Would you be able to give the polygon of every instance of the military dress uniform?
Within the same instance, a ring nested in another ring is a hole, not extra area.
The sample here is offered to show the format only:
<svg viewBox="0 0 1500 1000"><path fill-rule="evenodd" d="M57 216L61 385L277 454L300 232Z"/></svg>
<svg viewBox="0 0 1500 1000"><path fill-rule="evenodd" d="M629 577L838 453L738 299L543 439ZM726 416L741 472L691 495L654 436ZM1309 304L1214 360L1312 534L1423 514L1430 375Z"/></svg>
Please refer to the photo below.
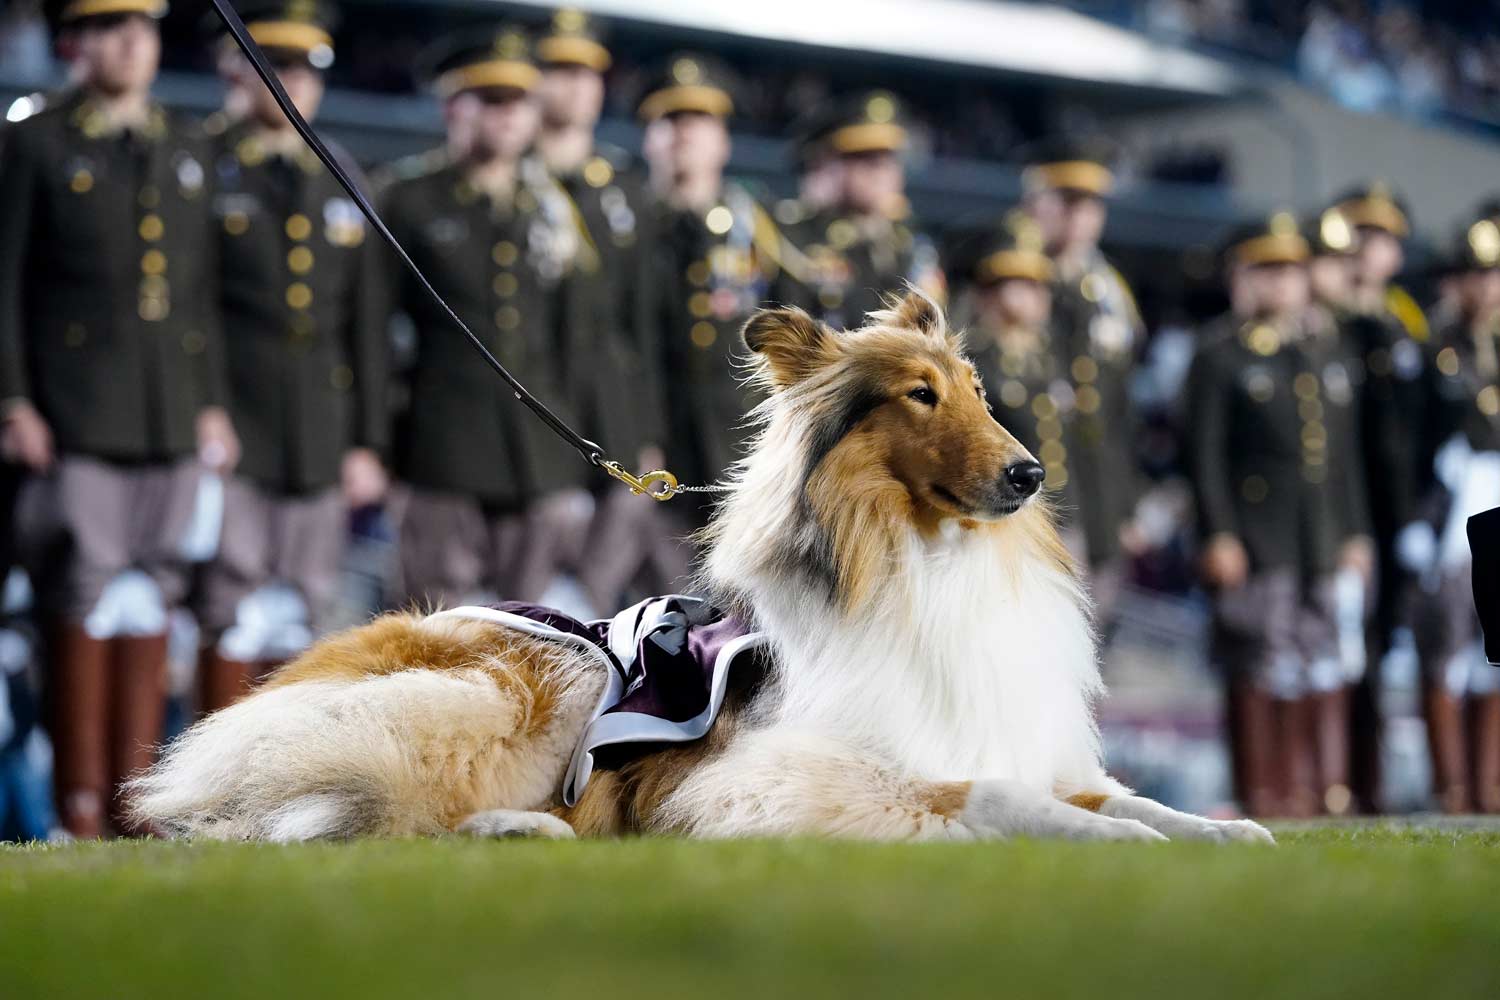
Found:
<svg viewBox="0 0 1500 1000"><path fill-rule="evenodd" d="M1402 617L1401 607L1410 582L1394 551L1397 532L1413 518L1418 500L1430 483L1415 428L1420 427L1427 402L1423 366L1423 344L1428 336L1427 318L1409 294L1394 284L1383 291L1379 303L1356 305L1340 310L1337 318L1344 333L1349 370L1359 389L1362 460L1366 477L1365 492L1375 546L1377 579L1366 644L1368 664L1379 664ZM1354 789L1365 811L1380 811L1381 671L1367 668L1354 694ZM1363 235L1376 230L1404 240L1409 234L1409 220L1403 204L1384 185L1376 183L1349 191L1320 216L1320 229L1331 224L1336 239L1339 227L1352 227L1352 244L1357 247Z"/></svg>
<svg viewBox="0 0 1500 1000"><path fill-rule="evenodd" d="M1101 618L1107 621L1126 572L1119 532L1132 519L1143 488L1136 453L1139 423L1129 392L1130 381L1144 338L1144 326L1133 295L1125 279L1097 249L1080 263L1054 261L1053 322L1057 345L1079 389L1075 405L1075 447L1070 450L1070 478L1080 502L1078 517L1085 549L1085 557ZM1113 190L1113 177L1103 152L1093 144L1059 141L1040 145L1022 175L1027 191L1048 189L1105 199Z"/></svg>
<svg viewBox="0 0 1500 1000"><path fill-rule="evenodd" d="M601 144L578 170L552 173L566 199L579 247L568 309L578 327L586 327L590 338L579 357L571 359L584 431L611 455L630 463L645 445L659 443L662 430L656 395L658 376L646 362L656 350L656 331L646 323L641 281L648 272L643 219L649 200L638 171L623 150Z"/></svg>
<svg viewBox="0 0 1500 1000"><path fill-rule="evenodd" d="M509 386L484 364L462 333L394 259L388 259L386 285L395 296L390 306L409 315L418 334L414 363L408 374L409 409L394 445L394 472L410 490L398 513L402 593L409 600L454 602L491 594L517 599L537 600L552 578L559 549L575 526L570 505L559 499L582 486L587 469L572 449L516 399ZM530 391L566 421L575 420L565 360L575 352L564 325L562 304L572 278L574 243L555 190L538 164L522 161L511 197L494 198L471 183L462 163L394 183L385 193L382 213L397 239L469 328ZM438 85L446 94L477 87L526 92L538 78L522 36L505 29L492 44L460 49L442 70Z"/></svg>
<svg viewBox="0 0 1500 1000"><path fill-rule="evenodd" d="M58 460L48 476L29 479L19 500L18 526L43 613L53 624L50 676L56 781L64 825L81 836L99 835L108 794L129 773L150 762L163 720L166 610L185 594L188 566L181 548L192 516L199 472L195 457L199 416L225 399L209 162L203 138L193 127L152 104L142 122L115 122L87 91L79 91L8 130L0 157L0 399L7 410L26 400L51 428ZM92 18L156 17L166 9L159 0L78 1L61 12L65 29Z"/></svg>
<svg viewBox="0 0 1500 1000"><path fill-rule="evenodd" d="M202 679L204 705L210 710L229 703L259 665L291 655L324 620L337 594L348 512L339 486L342 457L353 448L383 449L386 439L384 320L369 282L375 280L364 218L342 187L294 132L269 134L254 121L241 121L212 137L212 167L218 183L214 196L230 412L242 444L241 462L225 483L224 528L217 553L200 577L200 624L219 648L207 658ZM244 14L252 37L263 37L272 60L311 61L329 42L327 12L293 2ZM293 599L267 605L268 588L289 588Z"/></svg>
<svg viewBox="0 0 1500 1000"><path fill-rule="evenodd" d="M598 141L588 156L565 170L552 163L548 169L566 200L578 247L570 292L563 306L576 347L567 364L584 435L601 445L606 455L632 470L649 449L662 445L666 426L660 394L660 329L648 313L651 299L645 294L652 276L651 202L640 165L622 149ZM601 474L594 476L595 511L586 537L572 567L594 606L601 610L616 607L633 580L645 573L645 592L665 592L688 573L687 550L670 540L662 509ZM567 8L557 11L535 47L544 74L554 68L582 68L602 75L612 61L595 21L581 11Z"/></svg>
<svg viewBox="0 0 1500 1000"><path fill-rule="evenodd" d="M668 466L684 484L713 483L742 454L747 435L744 418L759 399L740 377L744 358L739 330L751 314L766 302L781 275L787 240L759 202L742 186L728 181L708 208L679 208L658 199L649 220L655 242L652 275L648 281L650 322L660 333L659 371L663 373L661 391L667 417L666 454ZM675 113L705 113L727 118L733 106L724 73L706 59L695 55L679 55L670 60L667 73L643 98L639 111L644 120ZM675 513L700 521L706 516L706 504L689 511L691 497L674 500Z"/></svg>
<svg viewBox="0 0 1500 1000"><path fill-rule="evenodd" d="M1213 625L1215 655L1230 675L1232 726L1242 798L1252 810L1315 811L1316 762L1307 719L1315 694L1337 691L1346 680L1339 642L1339 563L1347 543L1368 533L1357 438L1358 402L1335 331L1310 328L1306 316L1278 322L1227 315L1205 330L1185 384L1185 445L1197 506L1199 536L1207 543L1224 536L1239 539L1249 560L1246 583L1214 594ZM1237 235L1229 253L1239 266L1305 263L1308 247L1292 219L1279 224L1274 216L1270 223ZM1333 804L1348 807L1348 788L1335 791Z"/></svg>
<svg viewBox="0 0 1500 1000"><path fill-rule="evenodd" d="M1086 368L1076 373L1056 348L1050 323L1034 329L992 318L981 308L968 334L968 350L985 386L987 402L994 418L1040 461L1046 471L1043 487L1058 513L1060 526L1072 549L1081 548L1073 518L1078 499L1068 470L1069 449L1074 445L1074 419L1080 383L1076 376L1090 374ZM1004 281L1031 281L1050 286L1053 266L1043 251L1035 226L1023 217L1008 218L999 233L988 240L972 271L973 284L981 292Z"/></svg>
<svg viewBox="0 0 1500 1000"><path fill-rule="evenodd" d="M792 264L798 278L783 295L837 329L858 328L868 313L888 306L887 297L902 295L908 286L920 289L941 304L946 300L946 284L935 242L911 226L909 207L904 198L876 213L856 213L839 203L818 211L787 233L803 259ZM896 98L886 92L863 95L832 122L822 140L837 156L848 157L877 153L902 154L908 146L908 129Z"/></svg>
<svg viewBox="0 0 1500 1000"><path fill-rule="evenodd" d="M1401 535L1425 534L1425 560L1410 556L1417 579L1413 589L1413 629L1423 673L1424 698L1436 791L1445 810L1459 812L1476 805L1485 812L1500 812L1500 670L1485 658L1478 615L1470 593L1475 558L1465 528L1470 517L1500 504L1500 314L1459 314L1433 331L1424 378L1428 385L1423 453L1434 456L1435 473L1417 508L1417 520ZM1454 256L1456 272L1482 272L1500 269L1500 227L1485 218L1468 227Z"/></svg>

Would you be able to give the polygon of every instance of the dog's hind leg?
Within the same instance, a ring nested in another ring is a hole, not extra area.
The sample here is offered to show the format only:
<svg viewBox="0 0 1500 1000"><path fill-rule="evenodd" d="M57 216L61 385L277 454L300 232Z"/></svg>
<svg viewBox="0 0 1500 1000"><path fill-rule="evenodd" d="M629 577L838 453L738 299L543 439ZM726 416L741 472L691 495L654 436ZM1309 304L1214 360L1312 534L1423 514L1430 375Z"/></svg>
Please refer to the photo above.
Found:
<svg viewBox="0 0 1500 1000"><path fill-rule="evenodd" d="M549 813L506 809L495 809L472 814L463 820L456 828L455 832L472 836L498 839L515 838L571 839L576 837L573 827L563 820Z"/></svg>

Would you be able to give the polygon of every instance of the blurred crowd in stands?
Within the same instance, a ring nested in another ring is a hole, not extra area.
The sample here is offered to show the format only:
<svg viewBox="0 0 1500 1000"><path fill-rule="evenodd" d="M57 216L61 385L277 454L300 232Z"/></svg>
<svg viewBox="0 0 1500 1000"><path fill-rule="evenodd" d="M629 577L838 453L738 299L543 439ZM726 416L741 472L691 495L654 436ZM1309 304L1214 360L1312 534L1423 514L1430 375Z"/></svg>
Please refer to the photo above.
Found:
<svg viewBox="0 0 1500 1000"><path fill-rule="evenodd" d="M1294 67L1301 78L1352 109L1427 117L1446 112L1493 124L1500 115L1500 4L1451 0L1316 0L1310 4L1278 0L1144 0L1123 12L1128 20L1154 35L1240 52Z"/></svg>

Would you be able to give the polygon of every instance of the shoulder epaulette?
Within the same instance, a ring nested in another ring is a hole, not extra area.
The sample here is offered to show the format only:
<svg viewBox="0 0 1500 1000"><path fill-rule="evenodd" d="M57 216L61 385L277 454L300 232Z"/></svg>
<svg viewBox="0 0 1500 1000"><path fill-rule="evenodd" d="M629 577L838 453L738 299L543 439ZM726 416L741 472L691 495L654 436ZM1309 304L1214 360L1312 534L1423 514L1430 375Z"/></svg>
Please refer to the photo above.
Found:
<svg viewBox="0 0 1500 1000"><path fill-rule="evenodd" d="M1143 323L1138 303L1134 295L1133 290L1124 276L1112 263L1106 262L1106 268L1117 284L1125 299L1136 325L1139 326Z"/></svg>
<svg viewBox="0 0 1500 1000"><path fill-rule="evenodd" d="M1399 286L1392 285L1387 288L1385 295L1385 304L1387 309L1401 324L1409 336L1418 341L1426 341L1430 335L1430 327L1424 312L1412 296Z"/></svg>
<svg viewBox="0 0 1500 1000"><path fill-rule="evenodd" d="M770 214L764 208L758 199L751 202L754 217L752 239L757 249L794 279L803 282L809 281L813 272L810 263L801 250L786 237Z"/></svg>

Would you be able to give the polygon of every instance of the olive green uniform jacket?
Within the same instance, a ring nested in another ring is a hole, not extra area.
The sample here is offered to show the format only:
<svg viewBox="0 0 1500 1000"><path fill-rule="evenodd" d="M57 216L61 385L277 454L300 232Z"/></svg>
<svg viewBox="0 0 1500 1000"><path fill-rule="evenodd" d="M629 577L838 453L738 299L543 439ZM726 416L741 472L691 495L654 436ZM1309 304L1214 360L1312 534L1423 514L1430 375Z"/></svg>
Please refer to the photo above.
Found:
<svg viewBox="0 0 1500 1000"><path fill-rule="evenodd" d="M1185 450L1196 496L1199 532L1204 539L1223 533L1239 538L1247 550L1252 574L1274 569L1293 568L1306 583L1335 570L1340 547L1351 538L1369 533L1358 438L1358 411L1354 386L1335 333L1307 333L1285 343L1261 325L1226 317L1206 328L1186 381Z"/></svg>
<svg viewBox="0 0 1500 1000"><path fill-rule="evenodd" d="M1420 452L1431 466L1441 448L1458 437L1474 452L1500 452L1500 326L1476 337L1466 322L1455 319L1436 328L1427 347L1423 378L1427 403L1420 438ZM1448 516L1453 497L1449 486L1434 473L1427 481L1414 513L1441 530Z"/></svg>
<svg viewBox="0 0 1500 1000"><path fill-rule="evenodd" d="M81 93L7 129L0 151L0 400L29 398L50 424L59 451L127 462L158 461L189 454L196 449L196 417L204 407L221 403L226 395L218 294L217 229L212 216L213 181L206 141L196 128L155 107L141 130L111 133L104 115Z"/></svg>
<svg viewBox="0 0 1500 1000"><path fill-rule="evenodd" d="M537 398L570 424L576 420L566 366L575 349L564 330L562 301L569 292L573 264L553 199L529 182L518 185L512 204L496 204L468 183L458 166L448 166L394 182L384 194L382 213L392 231L430 281L479 339ZM515 397L508 385L486 365L464 335L391 254L383 254L390 308L408 314L417 333L414 363L406 374L408 409L396 435L394 467L398 477L419 488L471 497L490 507L518 509L546 493L581 484L588 468L578 455Z"/></svg>
<svg viewBox="0 0 1500 1000"><path fill-rule="evenodd" d="M1076 390L1063 359L1056 352L1050 333L1042 332L1030 350L1005 350L991 333L979 325L968 332L969 353L985 386L987 403L996 420L1045 466L1044 489L1057 507L1063 524L1071 523L1076 513L1078 501L1068 466L1070 450L1075 448Z"/></svg>
<svg viewBox="0 0 1500 1000"><path fill-rule="evenodd" d="M1421 434L1431 386L1424 376L1424 349L1394 312L1384 310L1371 314L1339 312L1351 371L1359 383L1361 399L1361 452L1367 478L1366 493L1374 531L1383 553L1388 553L1395 534L1413 517L1419 500L1430 484L1430 460L1422 458L1424 443Z"/></svg>
<svg viewBox="0 0 1500 1000"><path fill-rule="evenodd" d="M705 212L680 210L656 203L650 219L656 242L652 257L653 272L646 288L650 320L660 336L658 362L667 419L667 465L686 485L716 481L742 451L748 435L744 420L759 398L743 381L744 351L740 331L747 318L766 302L780 274L784 240L767 213L744 189L729 183L719 200Z"/></svg>
<svg viewBox="0 0 1500 1000"><path fill-rule="evenodd" d="M1144 486L1138 463L1137 445L1140 422L1129 395L1130 382L1143 337L1142 322L1130 291L1120 274L1098 255L1078 277L1057 279L1053 287L1053 324L1057 352L1075 387L1074 446L1069 449L1069 481L1073 484L1090 563L1097 565L1116 557L1120 551L1119 533L1122 525L1131 518Z"/></svg>
<svg viewBox="0 0 1500 1000"><path fill-rule="evenodd" d="M651 280L651 256L654 251L648 195L628 155L614 147L602 146L575 171L554 176L568 200L580 244L571 291L563 306L579 352L570 359L570 377L584 434L628 468L634 466L641 447L662 443L666 423L660 393L664 373L658 370L661 332L648 313L647 282Z"/></svg>
<svg viewBox="0 0 1500 1000"><path fill-rule="evenodd" d="M385 321L372 288L377 249L367 243L367 226L356 205L309 150L288 159L270 153L248 125L238 125L215 137L213 163L219 187L215 194L230 410L244 452L237 471L268 490L291 494L308 493L337 484L342 455L353 446L383 449L387 437Z"/></svg>

